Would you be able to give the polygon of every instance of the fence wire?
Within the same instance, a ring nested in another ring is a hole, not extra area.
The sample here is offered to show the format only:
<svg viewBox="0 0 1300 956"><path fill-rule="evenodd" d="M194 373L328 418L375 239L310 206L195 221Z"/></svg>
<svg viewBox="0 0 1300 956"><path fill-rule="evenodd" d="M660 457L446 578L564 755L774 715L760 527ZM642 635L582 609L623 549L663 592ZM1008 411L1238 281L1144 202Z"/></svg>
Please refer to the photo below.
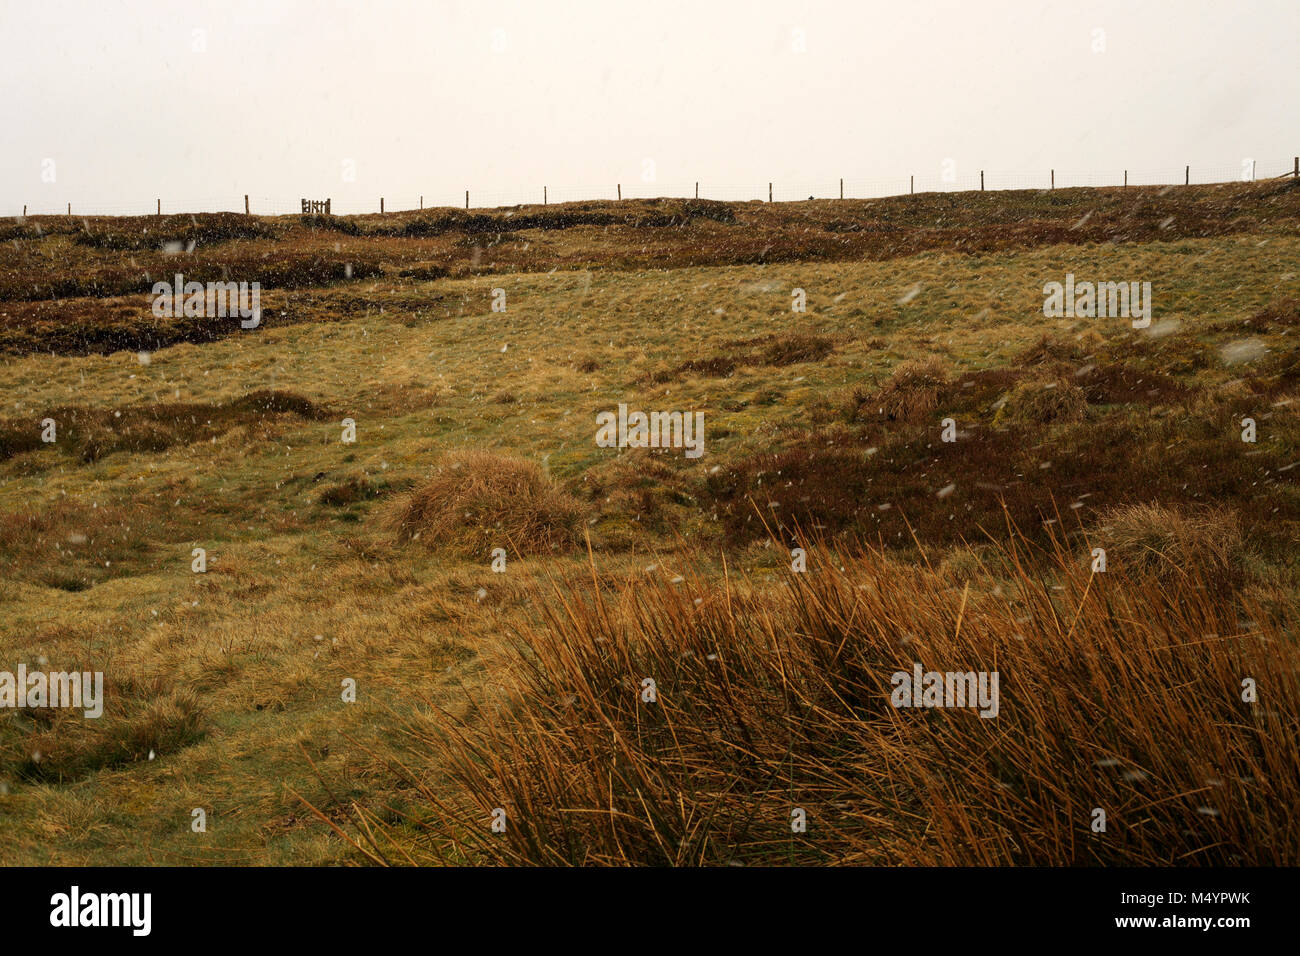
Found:
<svg viewBox="0 0 1300 956"><path fill-rule="evenodd" d="M423 208L487 209L523 205L623 199L694 198L739 202L764 201L786 202L813 199L878 199L915 193L1088 187L1147 186L1209 185L1266 180L1295 174L1295 160L1290 161L1247 161L1234 165L1095 171L1059 169L1038 172L954 171L944 174L910 175L885 178L853 178L747 184L711 182L646 183L637 182L483 190L470 188L467 203L464 189L382 197L384 212L408 212ZM71 216L132 216L224 212L242 213L245 209L244 195L173 200L99 203L71 202ZM300 214L300 198L248 195L249 212L259 215ZM10 207L3 215L69 215L69 203L46 200ZM371 201L332 199L332 213L339 215L379 214L380 196Z"/></svg>

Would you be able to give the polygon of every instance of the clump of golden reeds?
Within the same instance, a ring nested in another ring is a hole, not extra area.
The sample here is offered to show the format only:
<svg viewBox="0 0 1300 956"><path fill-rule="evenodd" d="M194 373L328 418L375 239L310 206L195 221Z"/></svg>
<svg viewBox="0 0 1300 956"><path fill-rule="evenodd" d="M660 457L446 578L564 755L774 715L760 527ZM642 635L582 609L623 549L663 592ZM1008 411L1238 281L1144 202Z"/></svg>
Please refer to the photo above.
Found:
<svg viewBox="0 0 1300 956"><path fill-rule="evenodd" d="M807 544L808 568L766 588L742 577L662 570L621 578L559 579L535 599L541 620L517 633L513 691L465 717L412 726L415 741L452 786L415 781L436 812L427 833L436 859L521 864L1295 865L1300 859L1300 774L1298 652L1288 628L1203 572L1192 552L1178 581L1117 571L1097 574L1061 543L1042 553L1017 536L984 551L981 571L955 587L952 572L903 563L870 548L839 555ZM900 709L891 704L891 676L918 662L928 671L999 673L998 715L987 719L971 708ZM489 826L497 809L504 811L504 833Z"/></svg>

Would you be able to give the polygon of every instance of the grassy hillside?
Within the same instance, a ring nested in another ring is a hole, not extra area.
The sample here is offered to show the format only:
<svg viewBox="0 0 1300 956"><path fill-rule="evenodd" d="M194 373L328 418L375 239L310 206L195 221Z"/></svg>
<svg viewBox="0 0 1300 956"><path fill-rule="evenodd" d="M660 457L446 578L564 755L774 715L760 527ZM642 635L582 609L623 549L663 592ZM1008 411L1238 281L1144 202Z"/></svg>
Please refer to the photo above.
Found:
<svg viewBox="0 0 1300 956"><path fill-rule="evenodd" d="M40 217L3 226L0 276L0 667L104 670L109 691L102 719L38 709L0 712L0 857L5 863L685 862L1296 863L1297 824L1280 811L1300 800L1296 609L1300 604L1300 190L1284 183L1215 187L961 194L767 205L672 200L325 218L204 215L129 219ZM1004 699L998 720L942 711L901 716L888 705L890 674L919 657L943 669L1002 669ZM261 281L265 322L252 331L229 319L154 319L147 290L179 271L188 279ZM596 414L618 407L704 412L705 454L597 448ZM1065 278L1151 282L1155 320L1141 331L1124 318L1045 319L1042 286ZM637 703L643 677L658 677L660 703ZM790 807L808 810L808 833L791 834ZM1258 680L1260 702L1240 701L1242 677ZM1106 835L1089 830L1096 806L1109 808ZM808 572L790 572L793 547L809 551ZM494 808L507 809L506 835L487 827ZM1104 575L1089 569L1097 546L1108 551ZM193 549L206 550L207 573L192 572ZM807 312L791 311L793 289L806 290ZM191 831L193 809L206 810L207 832ZM44 419L57 422L57 442L41 442Z"/></svg>

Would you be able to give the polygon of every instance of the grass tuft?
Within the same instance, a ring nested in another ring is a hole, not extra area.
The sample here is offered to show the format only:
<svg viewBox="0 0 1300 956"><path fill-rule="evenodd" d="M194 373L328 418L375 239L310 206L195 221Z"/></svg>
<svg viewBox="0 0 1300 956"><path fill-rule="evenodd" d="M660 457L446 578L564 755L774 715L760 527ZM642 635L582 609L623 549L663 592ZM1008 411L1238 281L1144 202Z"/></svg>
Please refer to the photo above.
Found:
<svg viewBox="0 0 1300 956"><path fill-rule="evenodd" d="M493 548L500 547L521 555L567 550L578 543L586 511L581 502L554 484L536 462L483 450L468 450L445 453L428 481L409 494L396 514L394 524L403 540L421 540L428 546L486 559Z"/></svg>

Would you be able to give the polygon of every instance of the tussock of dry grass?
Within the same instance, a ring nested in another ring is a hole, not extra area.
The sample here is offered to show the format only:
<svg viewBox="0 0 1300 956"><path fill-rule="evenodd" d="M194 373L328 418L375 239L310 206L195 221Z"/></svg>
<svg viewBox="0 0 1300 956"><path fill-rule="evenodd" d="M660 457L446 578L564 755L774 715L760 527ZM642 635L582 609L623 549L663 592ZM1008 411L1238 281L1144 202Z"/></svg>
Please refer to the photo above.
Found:
<svg viewBox="0 0 1300 956"><path fill-rule="evenodd" d="M1108 560L1120 569L1174 583L1185 581L1192 573L1189 569L1202 568L1213 581L1240 583L1244 576L1246 549L1239 517L1232 509L1220 507L1186 511L1154 504L1132 504L1107 510L1099 517L1100 529L1095 536L1107 550Z"/></svg>
<svg viewBox="0 0 1300 956"><path fill-rule="evenodd" d="M1083 389L1070 381L1062 379L1054 381L1020 381L1003 399L994 422L1013 421L1034 424L1051 424L1061 422L1078 422L1084 418L1088 406L1087 397Z"/></svg>
<svg viewBox="0 0 1300 956"><path fill-rule="evenodd" d="M861 410L888 420L918 423L927 419L938 407L948 381L948 368L942 360L934 357L905 361L896 368L890 378L870 402L866 403Z"/></svg>
<svg viewBox="0 0 1300 956"><path fill-rule="evenodd" d="M579 542L585 513L584 505L552 482L537 463L524 459L481 450L447 452L439 462L431 479L408 496L393 521L402 538L423 541L427 546L487 560L493 548L500 547L522 555L565 550Z"/></svg>

